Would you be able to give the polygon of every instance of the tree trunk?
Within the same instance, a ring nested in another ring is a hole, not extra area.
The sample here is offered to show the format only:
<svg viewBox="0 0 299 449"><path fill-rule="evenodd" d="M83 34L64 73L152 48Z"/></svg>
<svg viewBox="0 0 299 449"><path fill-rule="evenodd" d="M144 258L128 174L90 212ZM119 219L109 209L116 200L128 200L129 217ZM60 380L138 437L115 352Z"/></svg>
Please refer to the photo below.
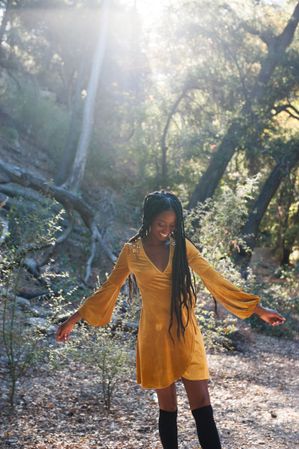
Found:
<svg viewBox="0 0 299 449"><path fill-rule="evenodd" d="M65 187L74 192L78 192L85 173L85 169L92 132L94 109L99 80L100 76L106 49L107 32L108 26L110 4L110 0L103 0L103 4L101 14L99 25L99 32L97 46L94 55L90 77L87 90L87 95L84 107L82 129L71 174L65 184Z"/></svg>
<svg viewBox="0 0 299 449"><path fill-rule="evenodd" d="M67 178L70 174L70 170L72 165L74 161L77 136L76 130L78 126L79 120L79 115L81 99L81 93L83 85L84 71L86 62L82 56L81 60L77 78L73 103L71 112L71 116L69 128L65 147L63 152L62 159L59 165L56 177L55 178L55 184L60 185L65 182Z"/></svg>
<svg viewBox="0 0 299 449"><path fill-rule="evenodd" d="M277 191L282 181L299 162L299 152L297 147L293 153L284 156L276 165L270 174L263 187L258 197L252 207L247 220L242 230L242 234L247 245L252 251L255 245L259 226L264 215L271 200ZM236 264L240 265L242 276L247 277L247 268L251 257L251 253L248 253L242 246L239 253L234 254L234 259Z"/></svg>
<svg viewBox="0 0 299 449"><path fill-rule="evenodd" d="M58 201L70 215L74 211L78 212L84 223L90 231L91 235L91 254L86 265L86 273L84 281L87 282L90 276L92 262L94 258L96 246L99 247L109 259L110 261L115 262L115 257L112 252L105 243L96 220L96 215L93 210L83 199L71 192L61 187L56 186L42 178L40 178L21 168L5 162L0 161L0 186L11 182L37 191Z"/></svg>
<svg viewBox="0 0 299 449"><path fill-rule="evenodd" d="M242 127L237 119L230 126L219 147L218 151L214 154L206 171L202 176L200 181L195 188L194 192L192 193L190 201L188 205L188 209L195 207L198 202L204 202L207 198L212 197L217 186L224 173L227 166L237 148Z"/></svg>
<svg viewBox="0 0 299 449"><path fill-rule="evenodd" d="M283 249L281 261L281 265L287 265L291 262L290 261L289 259L294 245L299 238L298 233L294 232L293 232L291 236L288 239L284 238L282 244L283 242ZM291 226L295 226L297 230L298 229L299 221L299 206L298 206L296 214L292 218L291 222Z"/></svg>
<svg viewBox="0 0 299 449"><path fill-rule="evenodd" d="M167 143L167 136L169 128L173 115L175 114L180 103L185 96L190 87L185 87L174 103L168 115L164 129L162 134L160 146L161 146L161 167L162 165L161 174L161 179L159 183L160 187L165 188L167 185L167 148L168 150Z"/></svg>
<svg viewBox="0 0 299 449"><path fill-rule="evenodd" d="M7 0L5 9L2 14L2 18L0 28L0 47L1 47L6 29L9 18L11 4L12 2L11 0Z"/></svg>
<svg viewBox="0 0 299 449"><path fill-rule="evenodd" d="M252 121L252 119L256 119L256 122L261 124L261 118L253 113L252 106L254 106L254 110L258 111L261 105L265 109L266 113L262 119L263 122L270 117L273 101L268 103L265 97L267 85L276 67L282 59L287 48L293 40L295 31L299 20L299 3L298 3L287 25L281 34L268 40L268 54L262 64L261 69L254 87L248 101L245 104L240 114L240 119L236 119L229 128L217 151L213 156L206 171L200 180L191 196L188 206L189 209L195 207L198 202L203 202L213 195L225 171L227 166L236 150L241 136L240 131L246 136L246 129ZM254 138L257 139L263 129L260 125L255 129L254 136L250 135L250 139ZM241 122L246 124L240 127Z"/></svg>

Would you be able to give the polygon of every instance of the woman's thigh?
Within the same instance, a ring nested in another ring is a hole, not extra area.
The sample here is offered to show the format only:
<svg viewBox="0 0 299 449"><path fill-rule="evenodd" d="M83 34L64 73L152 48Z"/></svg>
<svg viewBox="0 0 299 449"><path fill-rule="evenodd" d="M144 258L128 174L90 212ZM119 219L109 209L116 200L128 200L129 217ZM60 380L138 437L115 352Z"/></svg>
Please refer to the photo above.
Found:
<svg viewBox="0 0 299 449"><path fill-rule="evenodd" d="M208 387L208 380L189 380L182 377L182 381L184 385L188 397L190 408L191 410L208 405L210 405L210 399Z"/></svg>
<svg viewBox="0 0 299 449"><path fill-rule="evenodd" d="M168 411L175 411L177 408L177 402L176 387L175 382L168 387L159 389L155 389L156 392L158 397L159 407L160 409Z"/></svg>

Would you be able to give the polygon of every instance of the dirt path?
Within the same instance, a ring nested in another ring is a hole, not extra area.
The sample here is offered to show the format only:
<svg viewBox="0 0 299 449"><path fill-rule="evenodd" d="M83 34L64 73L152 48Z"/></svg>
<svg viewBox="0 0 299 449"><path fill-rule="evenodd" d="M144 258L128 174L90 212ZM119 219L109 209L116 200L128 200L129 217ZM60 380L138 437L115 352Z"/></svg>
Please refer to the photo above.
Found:
<svg viewBox="0 0 299 449"><path fill-rule="evenodd" d="M105 415L97 395L97 379L94 373L86 372L71 362L68 369L50 376L45 371L42 376L29 379L20 387L20 400L14 415L9 418L3 410L0 419L4 424L1 430L0 446L4 449L12 448L27 449L161 449L157 427L158 409L155 396L151 390L143 390L131 379L123 383L114 400L111 415ZM298 398L299 346L297 342L254 334L254 339L243 353L237 352L208 355L211 376L210 391L214 413L224 449L294 449L299 440L298 424L299 420ZM181 382L177 382L178 403L179 413L178 419L179 445L180 449L199 449L194 421L189 409L184 388Z"/></svg>

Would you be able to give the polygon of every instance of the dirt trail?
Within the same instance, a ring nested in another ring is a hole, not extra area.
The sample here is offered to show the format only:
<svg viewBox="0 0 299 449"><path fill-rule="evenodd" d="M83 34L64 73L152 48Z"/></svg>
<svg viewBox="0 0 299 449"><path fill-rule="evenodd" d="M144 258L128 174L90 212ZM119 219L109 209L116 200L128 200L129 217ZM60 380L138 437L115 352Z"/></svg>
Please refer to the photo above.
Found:
<svg viewBox="0 0 299 449"><path fill-rule="evenodd" d="M151 390L142 390L135 382L134 378L123 383L114 400L111 415L105 416L97 394L97 378L94 373L85 371L72 363L62 372L50 375L45 371L42 376L27 379L20 389L19 402L14 415L9 418L4 410L0 421L4 422L0 436L0 448L40 449L161 449L157 426L158 406ZM299 440L298 424L299 420L298 397L299 347L298 342L253 334L253 340L246 347L244 352L234 352L208 355L211 376L210 385L210 393L215 417L223 445L223 449L294 449ZM182 382L177 382L178 405L179 411L178 420L179 442L180 449L199 449L194 421L189 408Z"/></svg>

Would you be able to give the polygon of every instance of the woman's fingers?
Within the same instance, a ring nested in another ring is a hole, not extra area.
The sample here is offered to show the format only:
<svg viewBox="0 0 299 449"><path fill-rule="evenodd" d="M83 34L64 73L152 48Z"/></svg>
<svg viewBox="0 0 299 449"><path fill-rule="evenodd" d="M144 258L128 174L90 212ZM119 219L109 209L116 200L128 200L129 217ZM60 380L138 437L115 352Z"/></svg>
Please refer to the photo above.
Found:
<svg viewBox="0 0 299 449"><path fill-rule="evenodd" d="M261 313L259 314L260 318L269 324L273 326L276 326L282 324L286 321L286 318L285 318L276 311L276 310L264 307L261 308Z"/></svg>
<svg viewBox="0 0 299 449"><path fill-rule="evenodd" d="M267 318L268 318L267 321L268 323L274 326L277 325L283 324L286 320L286 319L277 313L276 312L271 314L269 314Z"/></svg>
<svg viewBox="0 0 299 449"><path fill-rule="evenodd" d="M61 327L59 327L56 333L56 341L61 341L61 340L63 337L63 335Z"/></svg>
<svg viewBox="0 0 299 449"><path fill-rule="evenodd" d="M278 324L285 322L287 320L284 317L278 314L276 314L276 316L274 318L274 322Z"/></svg>
<svg viewBox="0 0 299 449"><path fill-rule="evenodd" d="M63 324L61 325L60 325L56 333L56 341L66 341L69 337L70 332L68 328Z"/></svg>

